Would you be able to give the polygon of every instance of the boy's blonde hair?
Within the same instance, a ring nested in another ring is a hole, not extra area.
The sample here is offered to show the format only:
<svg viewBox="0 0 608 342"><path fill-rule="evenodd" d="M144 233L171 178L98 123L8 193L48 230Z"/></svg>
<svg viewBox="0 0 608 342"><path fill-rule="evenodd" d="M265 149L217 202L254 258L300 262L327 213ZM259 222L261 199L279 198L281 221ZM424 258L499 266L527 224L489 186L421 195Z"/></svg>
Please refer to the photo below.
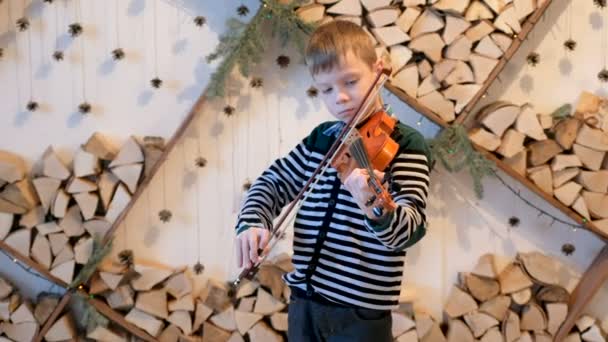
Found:
<svg viewBox="0 0 608 342"><path fill-rule="evenodd" d="M305 57L306 63L312 75L316 75L320 72L328 72L338 65L349 51L359 58L371 68L377 59L376 51L368 34L359 26L349 21L343 20L334 20L318 27L311 36L305 51Z"/></svg>

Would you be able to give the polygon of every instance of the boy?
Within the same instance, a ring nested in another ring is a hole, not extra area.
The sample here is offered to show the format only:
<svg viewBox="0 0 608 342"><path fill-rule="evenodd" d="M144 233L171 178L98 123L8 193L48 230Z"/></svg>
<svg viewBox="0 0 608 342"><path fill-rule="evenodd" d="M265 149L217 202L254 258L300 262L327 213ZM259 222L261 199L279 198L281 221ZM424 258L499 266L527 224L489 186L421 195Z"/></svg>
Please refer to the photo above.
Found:
<svg viewBox="0 0 608 342"><path fill-rule="evenodd" d="M290 341L392 341L390 310L397 307L401 288L405 250L425 236L426 222L425 210L429 183L429 150L423 137L411 127L398 123L391 137L400 145L399 151L387 169L392 179L391 194L398 208L383 217L367 217L362 209L372 194L367 183L369 176L365 169L355 169L342 183L333 167L329 167L297 214L294 224L293 263L296 269L282 277L291 288L288 322L288 336ZM288 203L292 201L319 164L345 123L351 118L383 64L377 57L370 38L364 30L352 22L336 20L321 26L312 34L305 53L305 58L315 83L327 108L339 121L322 123L286 156L277 160L254 182L240 211L237 224L237 258L239 266L250 267L259 260L258 248L263 249L268 245L273 220ZM383 108L382 100L379 93L370 108L374 113ZM383 170L374 170L378 179L383 179Z"/></svg>

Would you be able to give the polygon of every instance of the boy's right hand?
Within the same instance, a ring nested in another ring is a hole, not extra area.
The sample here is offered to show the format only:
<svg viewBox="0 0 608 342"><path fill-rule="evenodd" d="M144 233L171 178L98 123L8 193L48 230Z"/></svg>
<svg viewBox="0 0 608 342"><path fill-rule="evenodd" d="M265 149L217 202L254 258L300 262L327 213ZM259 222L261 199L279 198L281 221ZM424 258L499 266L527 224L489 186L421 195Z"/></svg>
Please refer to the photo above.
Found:
<svg viewBox="0 0 608 342"><path fill-rule="evenodd" d="M260 260L259 253L267 247L271 234L268 229L256 227L251 227L237 235L236 240L237 263L239 268L242 267L249 268Z"/></svg>

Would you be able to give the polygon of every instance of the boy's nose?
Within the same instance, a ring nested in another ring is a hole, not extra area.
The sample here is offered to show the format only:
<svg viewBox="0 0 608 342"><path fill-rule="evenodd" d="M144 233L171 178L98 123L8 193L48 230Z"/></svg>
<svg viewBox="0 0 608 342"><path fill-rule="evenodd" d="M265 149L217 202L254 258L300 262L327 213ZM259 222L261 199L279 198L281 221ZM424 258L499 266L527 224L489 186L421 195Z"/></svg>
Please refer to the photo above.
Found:
<svg viewBox="0 0 608 342"><path fill-rule="evenodd" d="M349 99L349 95L342 91L339 91L337 97L336 102L337 104L341 104L347 102Z"/></svg>

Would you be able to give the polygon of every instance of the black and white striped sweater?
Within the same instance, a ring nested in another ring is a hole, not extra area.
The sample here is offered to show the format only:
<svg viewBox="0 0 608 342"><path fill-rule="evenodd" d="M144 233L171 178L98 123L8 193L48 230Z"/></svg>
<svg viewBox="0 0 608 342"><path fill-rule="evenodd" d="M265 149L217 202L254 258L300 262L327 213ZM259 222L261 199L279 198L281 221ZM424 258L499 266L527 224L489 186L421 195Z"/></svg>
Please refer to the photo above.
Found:
<svg viewBox="0 0 608 342"><path fill-rule="evenodd" d="M429 186L430 152L422 135L411 127L398 123L392 136L400 145L399 152L386 170L391 173L394 186L390 193L398 206L393 216L380 225L368 219L342 184L334 168L328 168L298 212L294 223L293 262L295 270L283 276L288 285L297 287L305 291L314 291L331 301L344 305L386 310L397 307L401 288L405 250L423 237L426 231L426 219L425 210ZM239 214L236 228L238 234L252 226L272 228L273 219L279 215L282 208L291 202L310 177L336 138L331 132L337 132L341 122L324 122L318 126L286 156L277 160L252 184Z"/></svg>

